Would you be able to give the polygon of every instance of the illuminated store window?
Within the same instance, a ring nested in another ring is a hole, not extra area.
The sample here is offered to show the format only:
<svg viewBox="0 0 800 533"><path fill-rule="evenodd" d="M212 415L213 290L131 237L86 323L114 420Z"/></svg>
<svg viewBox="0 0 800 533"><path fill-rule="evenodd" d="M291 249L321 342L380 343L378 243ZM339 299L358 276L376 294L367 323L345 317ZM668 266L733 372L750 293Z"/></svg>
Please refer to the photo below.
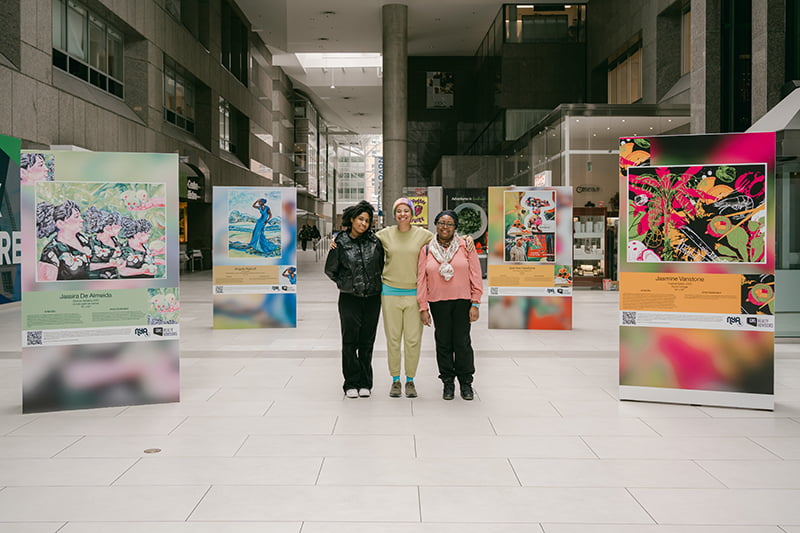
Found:
<svg viewBox="0 0 800 533"><path fill-rule="evenodd" d="M164 61L164 116L165 120L191 133L195 133L195 82L189 74L172 60L165 56Z"/></svg>
<svg viewBox="0 0 800 533"><path fill-rule="evenodd" d="M124 41L121 33L105 20L95 14L80 3L72 0L52 0L52 27L53 65L119 98L123 98L123 57Z"/></svg>
<svg viewBox="0 0 800 533"><path fill-rule="evenodd" d="M641 42L639 42L609 63L608 80L608 104L629 104L639 102L642 97L642 55Z"/></svg>

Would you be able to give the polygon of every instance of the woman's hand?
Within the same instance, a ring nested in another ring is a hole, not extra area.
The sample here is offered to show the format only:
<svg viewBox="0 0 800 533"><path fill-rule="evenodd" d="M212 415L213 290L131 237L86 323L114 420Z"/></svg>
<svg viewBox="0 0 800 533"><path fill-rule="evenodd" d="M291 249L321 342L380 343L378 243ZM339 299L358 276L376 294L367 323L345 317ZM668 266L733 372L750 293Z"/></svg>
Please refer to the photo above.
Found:
<svg viewBox="0 0 800 533"><path fill-rule="evenodd" d="M471 305L469 313L469 318L470 322L474 322L478 320L479 316L479 308Z"/></svg>
<svg viewBox="0 0 800 533"><path fill-rule="evenodd" d="M330 245L329 250L333 250L336 249L337 245L336 244L335 239L332 239Z"/></svg>
<svg viewBox="0 0 800 533"><path fill-rule="evenodd" d="M432 321L431 322L431 317L429 311L427 310L422 310L424 311L420 311L420 317L422 322L424 326L430 326Z"/></svg>
<svg viewBox="0 0 800 533"><path fill-rule="evenodd" d="M474 251L475 251L475 246L474 241L471 235L469 235L464 238L464 240L466 247L466 251L470 253Z"/></svg>

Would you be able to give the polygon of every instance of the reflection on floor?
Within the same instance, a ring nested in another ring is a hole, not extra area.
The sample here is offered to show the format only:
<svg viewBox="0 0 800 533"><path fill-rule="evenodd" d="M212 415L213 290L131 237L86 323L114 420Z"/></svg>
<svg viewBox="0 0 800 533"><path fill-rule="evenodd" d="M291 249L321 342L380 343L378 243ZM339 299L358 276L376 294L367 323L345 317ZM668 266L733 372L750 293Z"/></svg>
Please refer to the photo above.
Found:
<svg viewBox="0 0 800 533"><path fill-rule="evenodd" d="M310 251L301 254L298 282L300 304L297 330L212 331L210 271L185 274L182 280L182 398L181 403L24 416L20 414L19 304L0 308L0 533L154 532L406 533L651 532L800 532L800 344L777 344L775 413L617 401L617 293L581 290L575 295L574 332L489 331L484 315L472 330L477 357L476 401L443 401L436 377L432 332L426 329L417 384L419 399L390 398L383 332L376 342L374 395L368 399L346 399L342 396L336 292Z"/></svg>

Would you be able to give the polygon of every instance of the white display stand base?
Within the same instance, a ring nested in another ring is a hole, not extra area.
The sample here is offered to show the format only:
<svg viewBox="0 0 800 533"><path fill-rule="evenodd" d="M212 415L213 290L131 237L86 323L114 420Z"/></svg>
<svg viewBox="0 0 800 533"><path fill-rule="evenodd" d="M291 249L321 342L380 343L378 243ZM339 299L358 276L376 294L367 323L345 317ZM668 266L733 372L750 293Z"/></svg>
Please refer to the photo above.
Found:
<svg viewBox="0 0 800 533"><path fill-rule="evenodd" d="M681 389L619 385L619 400L632 400L718 407L728 407L767 410L774 410L774 395L715 391L689 390Z"/></svg>

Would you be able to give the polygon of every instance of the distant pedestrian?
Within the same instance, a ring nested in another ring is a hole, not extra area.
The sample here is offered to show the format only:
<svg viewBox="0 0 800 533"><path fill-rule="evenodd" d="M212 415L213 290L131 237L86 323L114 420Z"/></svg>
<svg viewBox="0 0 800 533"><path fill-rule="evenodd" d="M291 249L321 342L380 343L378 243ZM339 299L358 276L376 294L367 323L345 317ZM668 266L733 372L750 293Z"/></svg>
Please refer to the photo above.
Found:
<svg viewBox="0 0 800 533"><path fill-rule="evenodd" d="M299 232L298 237L301 243L301 247L304 252L307 248L307 243L309 239L310 241L311 236L311 232L310 228L307 223L304 223Z"/></svg>

